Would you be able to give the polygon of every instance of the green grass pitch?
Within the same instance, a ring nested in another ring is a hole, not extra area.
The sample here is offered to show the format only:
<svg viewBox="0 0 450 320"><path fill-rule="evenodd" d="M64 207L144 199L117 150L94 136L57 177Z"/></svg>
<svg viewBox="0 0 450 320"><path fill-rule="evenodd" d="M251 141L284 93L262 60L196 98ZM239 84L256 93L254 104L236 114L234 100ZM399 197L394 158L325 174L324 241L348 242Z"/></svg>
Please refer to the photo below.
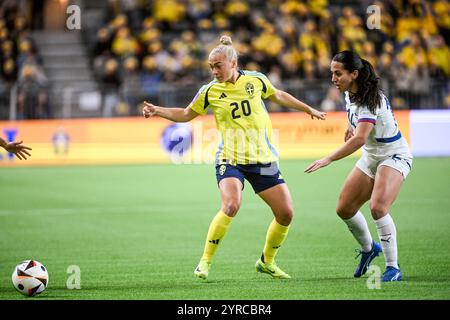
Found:
<svg viewBox="0 0 450 320"><path fill-rule="evenodd" d="M391 211L397 226L400 262L405 282L382 284L379 289L369 289L367 276L354 280L353 272L358 260L354 260L356 243L334 210L342 183L354 164L356 159L342 160L308 176L302 172L310 161L281 161L280 166L294 199L296 214L290 233L277 258L277 263L293 277L283 282L255 272L254 265L263 248L266 230L272 218L270 210L246 183L242 205L216 255L208 281L194 278L193 271L201 255L208 226L219 208L220 202L213 165L158 165L21 168L0 168L0 299L29 299L16 292L12 285L11 274L15 265L25 259L34 259L43 263L49 271L49 286L45 292L31 299L157 299L161 300L234 299L450 299L450 158L418 158ZM80 268L81 289L68 290L66 284L70 276L67 270L73 264ZM362 210L368 221L372 236L378 240L367 204ZM372 263L384 270L384 257L379 257Z"/></svg>

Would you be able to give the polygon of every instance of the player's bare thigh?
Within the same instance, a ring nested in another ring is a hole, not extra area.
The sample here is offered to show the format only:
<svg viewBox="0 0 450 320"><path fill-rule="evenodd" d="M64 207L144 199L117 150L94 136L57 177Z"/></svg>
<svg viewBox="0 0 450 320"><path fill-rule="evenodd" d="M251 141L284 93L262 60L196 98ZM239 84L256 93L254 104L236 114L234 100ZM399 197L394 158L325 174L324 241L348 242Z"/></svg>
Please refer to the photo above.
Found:
<svg viewBox="0 0 450 320"><path fill-rule="evenodd" d="M388 213L390 208L392 204L395 200L399 192L404 180L402 173L395 169L388 166L383 165L379 166L376 174L374 186L370 201L371 202L370 206L372 217L376 220L380 219Z"/></svg>
<svg viewBox="0 0 450 320"><path fill-rule="evenodd" d="M372 192L374 185L374 180L358 168L358 167L354 167L353 169L346 179L343 186L339 197L337 206L336 211L339 216L343 219L349 219L354 216L364 203L368 201L371 197Z"/></svg>
<svg viewBox="0 0 450 320"><path fill-rule="evenodd" d="M277 222L282 225L287 226L291 223L294 214L292 198L286 183L282 183L257 193L271 208Z"/></svg>
<svg viewBox="0 0 450 320"><path fill-rule="evenodd" d="M237 213L240 207L242 198L242 192L243 186L241 181L238 178L232 177L222 179L219 183L219 187L221 195L221 200L222 202L221 209L227 216L234 217Z"/></svg>

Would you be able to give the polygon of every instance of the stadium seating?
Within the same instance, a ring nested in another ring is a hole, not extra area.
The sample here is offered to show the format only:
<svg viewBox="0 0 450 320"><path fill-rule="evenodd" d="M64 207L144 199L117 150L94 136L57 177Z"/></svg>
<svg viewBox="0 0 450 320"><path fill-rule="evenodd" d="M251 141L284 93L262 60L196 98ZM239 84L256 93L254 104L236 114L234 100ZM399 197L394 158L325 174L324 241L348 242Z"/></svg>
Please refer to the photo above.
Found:
<svg viewBox="0 0 450 320"><path fill-rule="evenodd" d="M240 68L262 71L278 86L291 92L308 103L328 111L342 110L343 102L330 86L328 66L334 53L344 49L354 49L373 64L383 80L383 87L395 107L400 109L449 108L450 52L449 48L450 10L446 1L440 0L425 2L426 7L415 1L377 1L373 2L381 11L379 29L368 29L366 23L370 17L367 11L368 2L319 0L299 1L218 0L214 1L198 0L156 0L104 1L82 1L82 28L78 31L62 30L58 32L33 28L33 24L13 1L3 2L0 12L1 73L0 82L0 116L3 120L11 116L10 105L17 105L17 118L26 118L21 102L11 104L11 97L16 100L24 64L33 64L41 78L40 88L46 95L44 110L33 116L44 117L126 116L139 114L139 102L146 98L170 106L185 106L201 84L212 78L204 60L222 33L230 34L240 54ZM20 43L26 38L29 42L29 48L22 48ZM272 104L269 111L287 111ZM80 104L82 100L90 103Z"/></svg>

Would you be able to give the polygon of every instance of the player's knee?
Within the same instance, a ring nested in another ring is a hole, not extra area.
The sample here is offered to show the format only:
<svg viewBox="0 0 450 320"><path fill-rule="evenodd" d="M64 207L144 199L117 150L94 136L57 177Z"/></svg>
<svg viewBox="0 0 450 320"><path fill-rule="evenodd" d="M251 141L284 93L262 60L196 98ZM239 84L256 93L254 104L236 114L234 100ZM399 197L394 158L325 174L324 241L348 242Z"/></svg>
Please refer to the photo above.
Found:
<svg viewBox="0 0 450 320"><path fill-rule="evenodd" d="M355 211L348 207L340 204L338 204L338 205L336 208L336 212L338 216L342 219L349 219L354 215L357 210Z"/></svg>
<svg viewBox="0 0 450 320"><path fill-rule="evenodd" d="M388 211L388 206L381 202L376 201L372 201L370 205L370 208L372 216L374 220L377 220L385 216Z"/></svg>
<svg viewBox="0 0 450 320"><path fill-rule="evenodd" d="M281 224L281 225L288 226L292 222L294 215L294 211L292 206L290 205L289 205L285 207L277 214L277 222Z"/></svg>
<svg viewBox="0 0 450 320"><path fill-rule="evenodd" d="M230 200L222 204L222 211L227 215L231 217L234 217L237 213L240 207L240 205L239 201L235 200Z"/></svg>
<svg viewBox="0 0 450 320"><path fill-rule="evenodd" d="M341 201L341 197L340 195L336 208L336 212L338 216L342 219L346 219L346 218L348 214L347 205Z"/></svg>

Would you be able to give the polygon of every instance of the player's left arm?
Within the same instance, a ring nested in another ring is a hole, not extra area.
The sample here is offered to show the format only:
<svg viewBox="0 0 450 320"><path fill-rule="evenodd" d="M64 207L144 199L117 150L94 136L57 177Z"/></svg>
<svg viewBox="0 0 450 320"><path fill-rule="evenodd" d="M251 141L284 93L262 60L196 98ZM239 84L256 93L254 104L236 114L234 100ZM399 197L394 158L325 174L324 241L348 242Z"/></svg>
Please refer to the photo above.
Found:
<svg viewBox="0 0 450 320"><path fill-rule="evenodd" d="M280 90L276 90L275 93L268 97L272 102L294 109L305 112L310 115L312 119L317 118L317 119L326 120L326 113L317 110L311 107L305 103L297 99L290 94L284 91Z"/></svg>
<svg viewBox="0 0 450 320"><path fill-rule="evenodd" d="M27 151L33 149L22 144L23 142L24 141L13 142L7 143L4 139L0 138L0 146L4 148L7 152L13 153L21 160L26 160L27 156L31 156L31 154Z"/></svg>
<svg viewBox="0 0 450 320"><path fill-rule="evenodd" d="M331 162L336 161L345 157L352 154L359 149L365 144L370 133L374 127L374 124L370 122L359 122L356 128L353 136L347 140L345 144L328 156L324 158L315 161L306 168L305 171L306 173L310 173L315 171L330 164Z"/></svg>

